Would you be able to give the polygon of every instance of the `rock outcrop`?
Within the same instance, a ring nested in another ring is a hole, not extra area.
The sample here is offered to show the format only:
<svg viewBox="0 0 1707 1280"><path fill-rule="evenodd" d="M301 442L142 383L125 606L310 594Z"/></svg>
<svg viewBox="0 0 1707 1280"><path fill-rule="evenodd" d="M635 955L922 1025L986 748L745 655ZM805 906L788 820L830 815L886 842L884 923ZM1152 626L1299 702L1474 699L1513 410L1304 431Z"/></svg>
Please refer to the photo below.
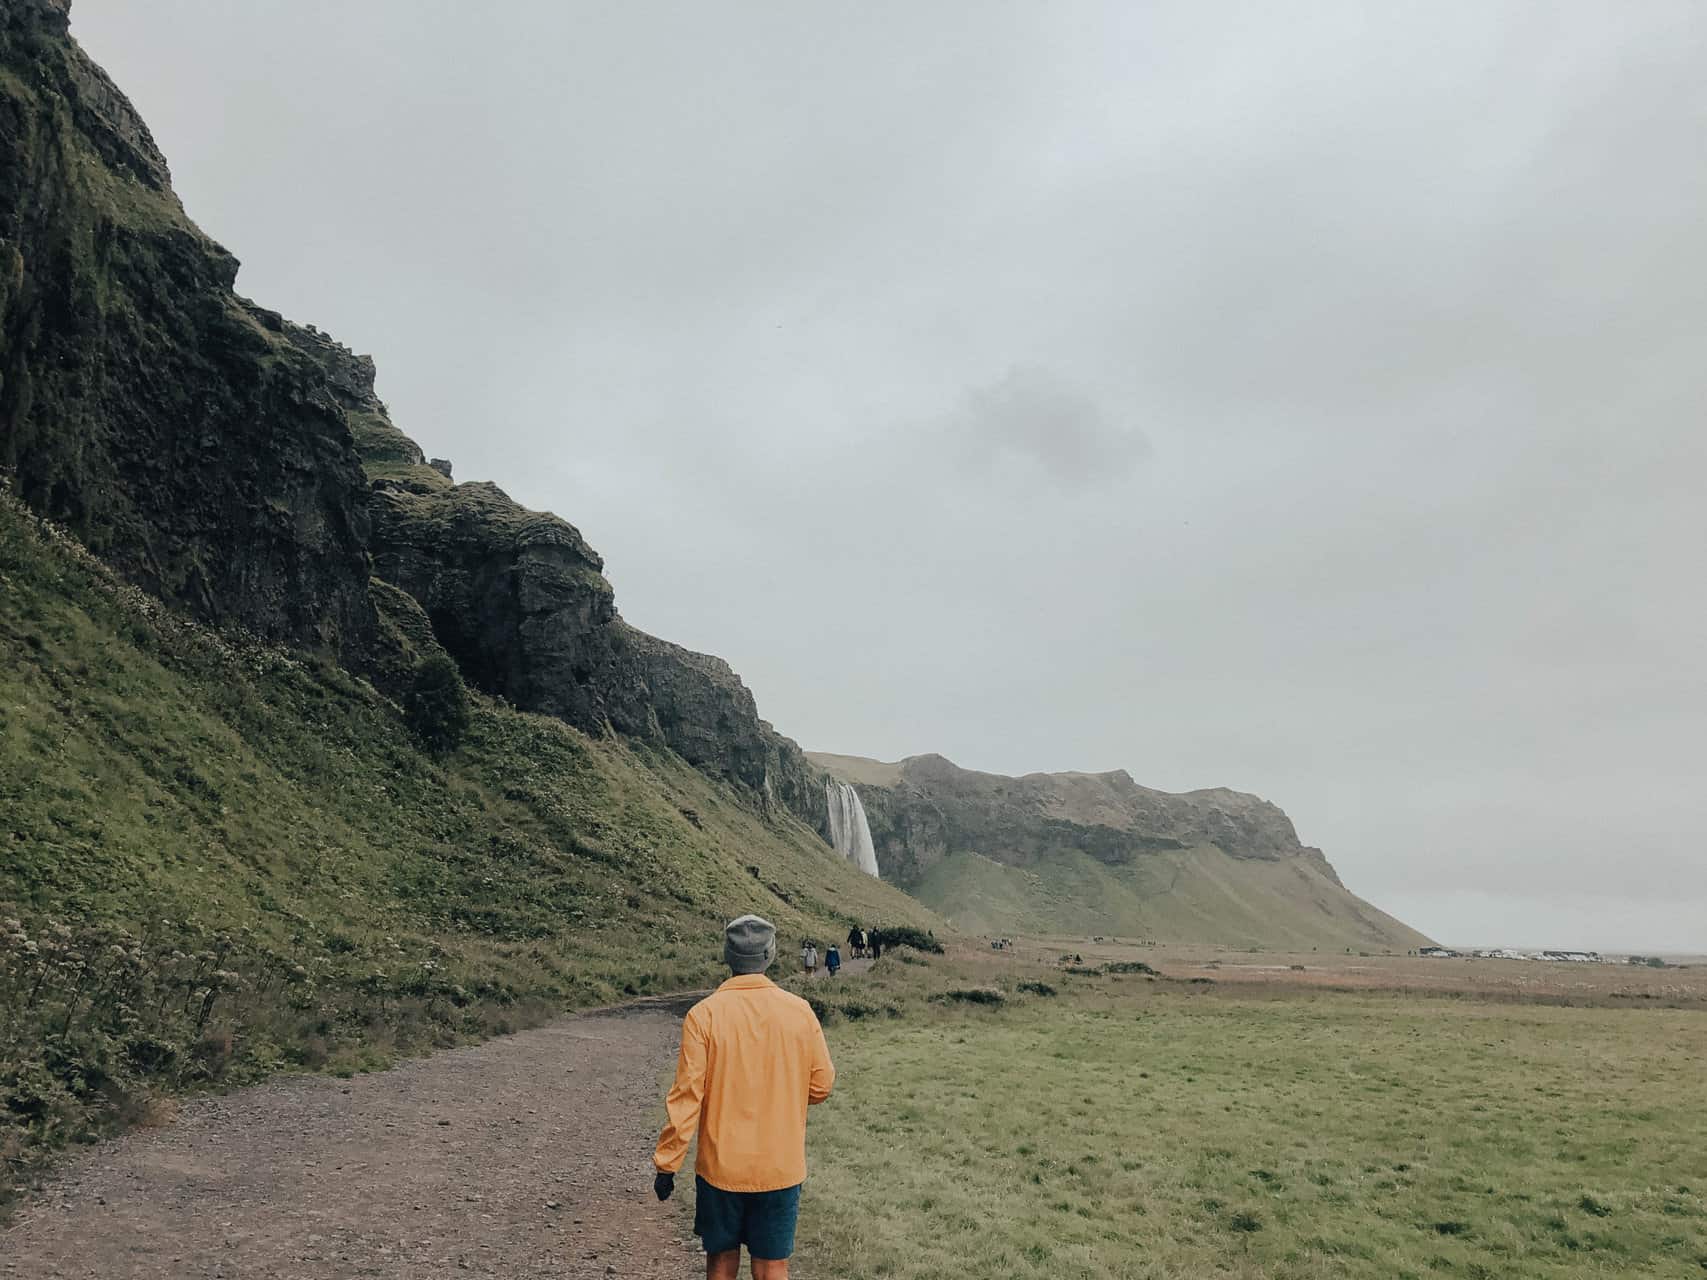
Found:
<svg viewBox="0 0 1707 1280"><path fill-rule="evenodd" d="M375 476L372 497L375 575L409 593L425 611L440 642L454 657L472 684L519 707L557 716L589 732L609 731L670 748L703 771L746 788L761 799L779 801L815 826L821 826L821 800L802 752L759 718L751 692L723 660L689 651L630 627L620 616L600 558L574 527L556 516L526 510L489 482L451 484L433 471L439 483Z"/></svg>
<svg viewBox="0 0 1707 1280"><path fill-rule="evenodd" d="M747 790L761 805L778 802L822 832L827 821L817 772L796 746L759 717L752 694L725 661L654 638L622 621L600 557L572 524L552 514L530 511L490 482L452 483L448 461L432 460L394 424L374 388L374 364L314 329L288 325L285 331L298 350L318 363L347 420L370 479L371 551L375 579L403 590L423 610L436 638L475 686L524 709L554 715L590 733L612 731L638 741L672 749L700 770Z"/></svg>
<svg viewBox="0 0 1707 1280"><path fill-rule="evenodd" d="M368 579L366 485L346 422L318 364L285 339L282 320L234 294L238 261L189 222L172 191L166 162L130 102L66 35L68 0L9 0L0 10L0 466L30 507L70 528L88 546L132 581L210 621L325 650L359 650L373 627Z"/></svg>

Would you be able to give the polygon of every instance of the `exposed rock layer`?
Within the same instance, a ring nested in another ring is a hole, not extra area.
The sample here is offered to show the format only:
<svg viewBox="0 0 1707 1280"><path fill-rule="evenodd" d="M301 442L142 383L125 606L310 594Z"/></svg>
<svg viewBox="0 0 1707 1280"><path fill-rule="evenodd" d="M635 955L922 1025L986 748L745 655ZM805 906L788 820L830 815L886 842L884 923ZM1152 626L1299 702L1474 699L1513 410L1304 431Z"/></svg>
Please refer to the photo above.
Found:
<svg viewBox="0 0 1707 1280"><path fill-rule="evenodd" d="M365 483L345 422L318 366L282 338L282 320L235 295L236 259L193 227L170 190L168 169L145 124L110 80L65 34L67 2L10 0L0 11L0 463L31 507L71 528L87 545L138 584L214 623L242 625L265 637L358 652L370 630Z"/></svg>
<svg viewBox="0 0 1707 1280"><path fill-rule="evenodd" d="M557 716L589 732L610 731L673 750L701 770L744 788L765 804L778 801L821 831L827 821L817 774L797 747L760 719L752 694L725 661L670 644L631 627L621 619L601 559L572 524L554 515L527 510L490 482L452 483L447 461L428 462L420 448L394 425L373 387L373 364L314 330L289 326L291 340L320 364L349 421L371 480L372 552L375 577L402 589L424 610L435 635L474 685L519 707Z"/></svg>

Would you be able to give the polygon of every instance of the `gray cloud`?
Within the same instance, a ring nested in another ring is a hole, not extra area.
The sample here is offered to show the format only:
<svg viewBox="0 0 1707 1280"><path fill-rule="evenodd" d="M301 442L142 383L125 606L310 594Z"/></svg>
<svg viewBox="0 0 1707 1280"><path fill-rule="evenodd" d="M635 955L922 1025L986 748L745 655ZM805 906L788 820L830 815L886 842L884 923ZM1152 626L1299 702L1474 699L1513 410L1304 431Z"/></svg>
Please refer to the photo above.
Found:
<svg viewBox="0 0 1707 1280"><path fill-rule="evenodd" d="M1040 477L1071 490L1120 481L1150 452L1148 442L1139 430L1110 422L1092 400L1046 369L1017 365L996 381L969 390L960 409L950 419L946 429L960 457L976 467L992 468L1009 461L1021 465L1023 478L1034 481Z"/></svg>
<svg viewBox="0 0 1707 1280"><path fill-rule="evenodd" d="M1122 767L1156 787L1241 786L1281 802L1354 888L1443 938L1707 950L1707 788L1700 783L1707 704L1703 399L1707 392L1707 166L1707 9L1689 0L1561 6L1536 0L1444 0L1426 5L943 1L939 3L510 3L501 18L450 0L76 0L73 30L136 97L171 159L187 207L245 260L241 288L374 354L396 417L432 453L575 521L606 557L624 612L642 627L731 659L776 724L811 746L891 757L928 749L999 771Z"/></svg>

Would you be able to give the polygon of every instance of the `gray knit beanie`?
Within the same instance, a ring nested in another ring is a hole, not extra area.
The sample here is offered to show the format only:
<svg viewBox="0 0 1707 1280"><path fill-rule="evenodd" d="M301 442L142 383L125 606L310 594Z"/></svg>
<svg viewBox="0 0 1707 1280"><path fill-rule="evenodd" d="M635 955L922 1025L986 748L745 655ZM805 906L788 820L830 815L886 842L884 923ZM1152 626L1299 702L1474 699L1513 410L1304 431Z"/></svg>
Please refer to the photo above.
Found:
<svg viewBox="0 0 1707 1280"><path fill-rule="evenodd" d="M724 961L735 975L761 973L773 963L776 953L776 937L774 925L758 916L749 914L731 921L725 929Z"/></svg>

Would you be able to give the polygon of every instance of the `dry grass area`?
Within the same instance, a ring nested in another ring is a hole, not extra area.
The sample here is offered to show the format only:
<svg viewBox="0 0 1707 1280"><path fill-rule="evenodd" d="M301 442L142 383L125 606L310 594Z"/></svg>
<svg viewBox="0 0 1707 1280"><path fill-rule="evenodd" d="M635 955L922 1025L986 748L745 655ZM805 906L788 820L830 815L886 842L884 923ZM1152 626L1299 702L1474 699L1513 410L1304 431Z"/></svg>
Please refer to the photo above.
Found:
<svg viewBox="0 0 1707 1280"><path fill-rule="evenodd" d="M1702 1106L1707 1015L1659 1000L1609 1007L1649 982L1688 984L1678 1000L1700 998L1696 970L1567 972L1564 965L1501 980L1502 962L1421 961L1403 957L1292 957L1078 943L1076 973L1057 965L1052 942L1021 943L1014 953L961 948L944 957L889 956L844 994L865 1016L833 1015L828 1028L840 1073L836 1098L814 1113L801 1240L803 1272L864 1280L917 1280L948 1275L1143 1280L1208 1276L1310 1280L1323 1277L1697 1277L1707 1274L1707 1107Z"/></svg>
<svg viewBox="0 0 1707 1280"><path fill-rule="evenodd" d="M1059 965L1061 957L1079 955L1085 968L1141 961L1174 978L1208 978L1215 982L1342 990L1385 990L1635 1006L1656 1003L1674 1007L1707 1008L1707 959L1695 958L1661 969L1623 963L1588 964L1473 958L1437 959L1406 955L1263 951L1185 944L1147 944L1125 940L1054 937L1016 940L1011 956L1020 961Z"/></svg>

